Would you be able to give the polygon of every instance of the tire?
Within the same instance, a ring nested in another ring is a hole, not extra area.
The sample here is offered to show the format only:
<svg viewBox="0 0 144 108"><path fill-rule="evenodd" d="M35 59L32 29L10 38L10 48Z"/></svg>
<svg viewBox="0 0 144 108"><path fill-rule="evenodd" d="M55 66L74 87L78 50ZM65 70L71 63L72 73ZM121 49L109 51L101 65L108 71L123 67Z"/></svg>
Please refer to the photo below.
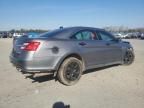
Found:
<svg viewBox="0 0 144 108"><path fill-rule="evenodd" d="M73 85L77 83L81 77L83 68L82 67L82 62L78 59L74 57L70 57L66 59L65 59L63 63L61 65L58 71L57 76L58 80L63 84L69 86Z"/></svg>
<svg viewBox="0 0 144 108"><path fill-rule="evenodd" d="M123 63L124 61L124 65L131 65L133 63L135 56L133 52L134 51L128 50L127 50L124 56Z"/></svg>

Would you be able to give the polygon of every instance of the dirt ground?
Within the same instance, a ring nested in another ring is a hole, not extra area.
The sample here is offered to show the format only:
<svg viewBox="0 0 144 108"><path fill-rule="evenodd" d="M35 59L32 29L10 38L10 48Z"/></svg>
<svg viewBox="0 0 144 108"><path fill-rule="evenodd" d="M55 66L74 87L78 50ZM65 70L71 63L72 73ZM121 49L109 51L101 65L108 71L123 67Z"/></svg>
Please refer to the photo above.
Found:
<svg viewBox="0 0 144 108"><path fill-rule="evenodd" d="M9 60L9 56L12 46L12 39L0 39L0 108L67 108L64 106L70 106L70 108L144 108L144 40L129 40L132 44L134 48L135 52L135 61L132 65L128 66L114 66L102 69L91 70L88 74L84 74L81 79L76 85L72 86L65 86L56 81L51 77L47 75L39 77L31 78L27 78L19 72L10 64Z"/></svg>

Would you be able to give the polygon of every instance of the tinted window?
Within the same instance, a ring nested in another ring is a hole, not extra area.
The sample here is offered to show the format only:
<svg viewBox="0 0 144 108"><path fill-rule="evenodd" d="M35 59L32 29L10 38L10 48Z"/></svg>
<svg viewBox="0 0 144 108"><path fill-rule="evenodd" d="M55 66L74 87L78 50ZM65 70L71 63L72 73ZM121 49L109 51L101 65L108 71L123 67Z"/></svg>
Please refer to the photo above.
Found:
<svg viewBox="0 0 144 108"><path fill-rule="evenodd" d="M101 38L101 40L109 41L114 40L114 38L110 33L102 31L101 32L100 30L99 35Z"/></svg>

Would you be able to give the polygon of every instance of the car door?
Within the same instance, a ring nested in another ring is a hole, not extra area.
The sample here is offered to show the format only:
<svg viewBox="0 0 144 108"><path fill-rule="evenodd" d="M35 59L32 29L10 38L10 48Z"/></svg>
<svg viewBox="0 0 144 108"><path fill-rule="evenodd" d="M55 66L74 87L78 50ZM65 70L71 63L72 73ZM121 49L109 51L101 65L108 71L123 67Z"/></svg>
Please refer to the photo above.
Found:
<svg viewBox="0 0 144 108"><path fill-rule="evenodd" d="M82 31L81 31L75 34L73 38L77 39L77 41L76 41L78 45L80 54L81 54L85 62L86 67L89 68L90 68L97 65L102 64L103 64L103 63L102 59L104 58L103 54L104 52L105 51L101 48L103 44L102 45L101 41L99 41L99 38L95 31L88 30L84 30Z"/></svg>
<svg viewBox="0 0 144 108"><path fill-rule="evenodd" d="M103 60L102 58L103 63L107 64L112 63L117 63L121 62L122 56L122 48L120 42L117 40L116 39L113 35L103 30L99 31L97 31L98 36L99 34L101 45L102 50L103 48L103 54L102 52Z"/></svg>

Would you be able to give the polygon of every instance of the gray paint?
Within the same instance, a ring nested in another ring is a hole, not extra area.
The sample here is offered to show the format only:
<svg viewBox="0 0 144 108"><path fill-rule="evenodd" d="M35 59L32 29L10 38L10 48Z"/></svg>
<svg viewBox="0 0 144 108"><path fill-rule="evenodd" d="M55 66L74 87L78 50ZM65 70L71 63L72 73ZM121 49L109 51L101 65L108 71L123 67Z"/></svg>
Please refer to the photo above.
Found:
<svg viewBox="0 0 144 108"><path fill-rule="evenodd" d="M24 38L18 39L14 42L13 51L10 56L10 61L17 67L27 72L47 71L59 70L58 69L63 60L68 56L72 54L76 54L80 56L84 65L84 70L114 64L122 64L123 62L123 57L127 49L132 47L129 43L121 41L114 41L94 40L76 40L70 39L71 36L78 32L82 30L101 31L105 31L102 29L86 27L70 27L72 28L68 28L62 29L63 32L57 34L51 37L42 37L30 39L28 38ZM20 48L24 42L30 41L34 41L33 40L41 42L41 43L37 51L29 51L31 52L21 50ZM86 44L85 46L81 46L78 44L82 42L85 42Z"/></svg>

